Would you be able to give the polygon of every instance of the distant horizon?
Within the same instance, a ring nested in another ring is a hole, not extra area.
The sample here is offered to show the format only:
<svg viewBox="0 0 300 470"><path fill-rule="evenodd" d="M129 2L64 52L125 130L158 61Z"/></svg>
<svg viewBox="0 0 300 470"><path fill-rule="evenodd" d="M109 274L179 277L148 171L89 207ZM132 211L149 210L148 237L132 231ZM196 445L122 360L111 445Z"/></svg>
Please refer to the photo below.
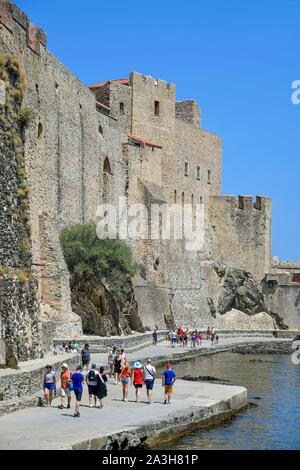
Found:
<svg viewBox="0 0 300 470"><path fill-rule="evenodd" d="M299 131L300 106L292 103L292 82L300 80L299 65L300 31L300 2L273 0L253 1L243 5L234 0L229 0L225 5L216 0L209 4L201 1L191 0L184 11L179 0L167 1L155 8L151 5L142 5L136 0L125 3L119 0L105 6L105 13L95 0L89 1L89 8L83 9L79 0L61 2L57 0L31 1L29 5L25 0L15 0L15 4L25 12L35 24L45 30L48 40L48 49L87 86L101 81L128 77L130 72L134 71L175 83L178 101L185 99L195 99L201 108L202 122L201 127L221 137L223 148L222 194L243 195L263 195L271 198L273 203L273 215L272 256L288 261L300 261L300 255L295 234L300 233L300 220L297 194L300 170L298 137Z"/></svg>

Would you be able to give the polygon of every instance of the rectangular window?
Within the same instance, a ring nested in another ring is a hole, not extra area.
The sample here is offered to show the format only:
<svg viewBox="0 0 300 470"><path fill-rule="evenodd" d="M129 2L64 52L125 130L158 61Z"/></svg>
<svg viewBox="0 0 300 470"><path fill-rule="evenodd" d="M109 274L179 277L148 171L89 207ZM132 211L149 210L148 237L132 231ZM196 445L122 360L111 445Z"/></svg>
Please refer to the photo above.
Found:
<svg viewBox="0 0 300 470"><path fill-rule="evenodd" d="M160 105L159 101L155 101L155 116L159 116L159 110L160 112L159 107L159 103Z"/></svg>
<svg viewBox="0 0 300 470"><path fill-rule="evenodd" d="M187 162L185 162L185 176L188 176L189 174L189 166Z"/></svg>
<svg viewBox="0 0 300 470"><path fill-rule="evenodd" d="M211 184L211 171L209 168L208 173L208 178L207 183L210 184Z"/></svg>
<svg viewBox="0 0 300 470"><path fill-rule="evenodd" d="M200 180L200 166L197 166L197 180Z"/></svg>
<svg viewBox="0 0 300 470"><path fill-rule="evenodd" d="M120 102L120 114L124 114L124 103L122 102Z"/></svg>

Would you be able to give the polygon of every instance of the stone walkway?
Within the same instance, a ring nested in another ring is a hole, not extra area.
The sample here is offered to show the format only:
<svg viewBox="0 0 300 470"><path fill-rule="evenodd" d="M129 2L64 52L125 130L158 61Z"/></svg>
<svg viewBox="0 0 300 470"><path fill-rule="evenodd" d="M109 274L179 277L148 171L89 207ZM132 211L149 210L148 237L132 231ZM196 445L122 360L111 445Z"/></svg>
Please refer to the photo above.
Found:
<svg viewBox="0 0 300 470"><path fill-rule="evenodd" d="M142 391L142 402L138 404L134 402L134 388L130 386L129 402L124 404L121 400L121 385L115 386L110 378L108 397L104 401L104 409L89 409L86 389L84 393L80 419L73 418L73 410L61 410L57 408L58 400L54 400L52 408L30 408L0 417L0 449L69 449L77 446L85 448L99 445L109 435L126 432L132 432L142 426L166 427L167 423L177 423L195 412L200 413L204 410L208 415L221 413L224 409L229 410L236 402L238 407L246 402L246 392L244 388L226 385L187 382L178 380L174 388L175 393L171 406L163 405L163 390L159 378L154 388L154 399L151 405L145 404L145 390ZM165 341L155 346L150 346L128 354L128 361L141 360L151 356L155 361L177 360L181 357L197 354L201 352L178 346L173 350ZM216 350L221 351L237 345L258 343L281 342L286 340L272 338L252 337L225 338L216 346ZM92 361L100 365L107 365L107 354L100 353L92 355ZM209 341L203 341L202 352L213 352Z"/></svg>

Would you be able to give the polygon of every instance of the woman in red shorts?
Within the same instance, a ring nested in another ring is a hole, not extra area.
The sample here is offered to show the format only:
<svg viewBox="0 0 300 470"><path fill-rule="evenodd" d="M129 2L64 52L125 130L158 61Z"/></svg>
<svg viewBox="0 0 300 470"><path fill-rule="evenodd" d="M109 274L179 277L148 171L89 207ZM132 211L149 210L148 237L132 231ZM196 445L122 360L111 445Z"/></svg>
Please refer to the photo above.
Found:
<svg viewBox="0 0 300 470"><path fill-rule="evenodd" d="M134 363L134 367L132 375L131 381L135 387L136 393L136 401L138 404L140 397L141 391L144 381L143 372L143 368L142 364L138 361Z"/></svg>

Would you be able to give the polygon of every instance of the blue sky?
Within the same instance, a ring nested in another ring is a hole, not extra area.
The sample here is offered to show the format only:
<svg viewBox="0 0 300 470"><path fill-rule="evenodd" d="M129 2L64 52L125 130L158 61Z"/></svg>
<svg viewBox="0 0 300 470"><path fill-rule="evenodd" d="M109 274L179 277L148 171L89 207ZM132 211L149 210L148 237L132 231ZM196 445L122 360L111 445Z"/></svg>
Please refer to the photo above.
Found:
<svg viewBox="0 0 300 470"><path fill-rule="evenodd" d="M176 83L178 99L196 99L202 108L202 127L223 137L223 194L260 194L273 197L273 254L284 259L300 259L300 225L298 192L300 177L299 140L300 106L291 103L291 85L294 80L300 80L300 0L232 0L220 1L183 0L162 1L120 0L108 1L90 0L86 3L79 0L15 0L16 4L30 16L31 20L47 32L49 49L86 84L107 79L125 77L133 70Z"/></svg>

